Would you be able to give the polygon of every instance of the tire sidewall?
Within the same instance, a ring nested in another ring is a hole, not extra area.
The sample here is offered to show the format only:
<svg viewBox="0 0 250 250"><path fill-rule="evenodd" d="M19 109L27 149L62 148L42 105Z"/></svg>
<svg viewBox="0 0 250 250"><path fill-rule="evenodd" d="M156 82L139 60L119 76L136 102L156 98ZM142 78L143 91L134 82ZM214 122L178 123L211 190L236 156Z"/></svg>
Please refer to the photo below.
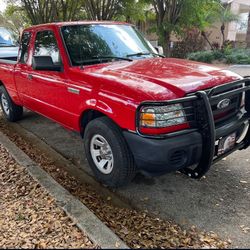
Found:
<svg viewBox="0 0 250 250"><path fill-rule="evenodd" d="M123 156L121 146L117 139L112 132L107 126L106 128L106 124L100 125L95 124L94 126L87 126L85 133L84 140L84 144L86 156L88 160L89 164L97 179L103 183L113 187L113 183L121 179L122 179L126 178L126 174L125 167L126 161ZM113 168L110 174L103 174L97 167L94 162L90 151L90 147L91 139L97 134L102 136L106 139L110 146L113 154Z"/></svg>
<svg viewBox="0 0 250 250"><path fill-rule="evenodd" d="M12 108L12 104L9 96L7 92L4 87L1 86L0 89L0 103L2 110L3 113L7 120L11 120ZM7 100L9 107L9 114L6 114L6 113L3 107L2 100L2 95L4 95Z"/></svg>

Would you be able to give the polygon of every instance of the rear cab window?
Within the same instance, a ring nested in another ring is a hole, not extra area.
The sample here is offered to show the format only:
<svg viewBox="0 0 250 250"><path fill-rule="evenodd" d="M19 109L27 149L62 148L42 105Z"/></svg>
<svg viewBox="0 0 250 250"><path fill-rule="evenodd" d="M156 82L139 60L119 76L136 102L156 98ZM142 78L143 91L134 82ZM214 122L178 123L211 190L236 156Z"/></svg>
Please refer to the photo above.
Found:
<svg viewBox="0 0 250 250"><path fill-rule="evenodd" d="M22 35L20 47L19 60L19 62L23 64L27 64L29 50L29 46L31 35L31 33L25 31Z"/></svg>

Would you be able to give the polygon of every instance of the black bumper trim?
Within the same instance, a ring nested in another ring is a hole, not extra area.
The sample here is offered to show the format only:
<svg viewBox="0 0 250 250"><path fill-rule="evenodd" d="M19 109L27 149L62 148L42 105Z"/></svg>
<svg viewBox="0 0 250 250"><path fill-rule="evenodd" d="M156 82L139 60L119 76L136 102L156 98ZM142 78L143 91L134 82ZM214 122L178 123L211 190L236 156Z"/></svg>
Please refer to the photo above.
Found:
<svg viewBox="0 0 250 250"><path fill-rule="evenodd" d="M131 151L133 154L136 164L140 171L148 172L151 175L156 175L169 172L187 167L194 164L198 163L202 153L202 137L200 133L196 132L191 133L166 139L154 139L144 138L134 133L124 131L123 134Z"/></svg>

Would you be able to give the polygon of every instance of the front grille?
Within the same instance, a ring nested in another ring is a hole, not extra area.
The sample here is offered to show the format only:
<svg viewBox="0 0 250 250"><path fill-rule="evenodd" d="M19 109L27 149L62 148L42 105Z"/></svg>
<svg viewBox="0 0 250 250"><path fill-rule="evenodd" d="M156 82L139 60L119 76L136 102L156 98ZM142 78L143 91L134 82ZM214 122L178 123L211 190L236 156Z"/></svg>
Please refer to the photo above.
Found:
<svg viewBox="0 0 250 250"><path fill-rule="evenodd" d="M228 97L226 98L228 99L230 100L230 104L227 107L223 108L218 108L218 104L225 99L225 98L221 98L210 101L211 107L213 114L215 125L217 127L228 120L234 118L232 117L236 117L236 114L240 112L241 107L242 93L238 93L240 94L235 94ZM213 97L222 93L226 93L233 90L240 88L242 88L242 84L240 84L236 86L232 88L232 87L222 92L218 92L213 94Z"/></svg>
<svg viewBox="0 0 250 250"><path fill-rule="evenodd" d="M216 125L225 121L232 118L233 117L238 113L240 109L241 97L243 95L239 94L231 97L230 100L230 104L228 107L221 109L220 109L217 107L218 103L222 100L219 100L217 104L211 105L211 106L213 113L215 124Z"/></svg>

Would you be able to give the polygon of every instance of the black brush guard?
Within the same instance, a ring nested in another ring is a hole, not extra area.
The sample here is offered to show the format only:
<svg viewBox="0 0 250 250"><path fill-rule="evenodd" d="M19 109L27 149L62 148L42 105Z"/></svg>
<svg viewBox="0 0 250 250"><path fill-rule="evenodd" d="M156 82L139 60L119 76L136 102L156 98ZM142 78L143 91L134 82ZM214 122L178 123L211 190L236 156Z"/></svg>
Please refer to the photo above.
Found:
<svg viewBox="0 0 250 250"><path fill-rule="evenodd" d="M243 141L235 145L234 148L219 156L215 156L216 128L213 111L212 110L211 103L215 103L226 98L245 92L245 108L246 112L244 114L238 121L239 122L243 120L250 122L250 77L243 78L244 79L221 85L205 91L199 91L186 97L164 102L143 102L138 106L136 114L136 129L138 134L143 137L160 139L164 138L168 138L197 131L201 133L202 137L202 155L198 164L195 168L183 168L181 172L193 178L201 178L210 168L212 164L216 162L237 150L246 149L250 144L250 130L249 128ZM190 123L192 128L162 135L148 135L140 133L140 114L142 107L153 106L164 106L174 104L180 104L184 105L186 103L192 103L192 107L194 111L194 119Z"/></svg>

